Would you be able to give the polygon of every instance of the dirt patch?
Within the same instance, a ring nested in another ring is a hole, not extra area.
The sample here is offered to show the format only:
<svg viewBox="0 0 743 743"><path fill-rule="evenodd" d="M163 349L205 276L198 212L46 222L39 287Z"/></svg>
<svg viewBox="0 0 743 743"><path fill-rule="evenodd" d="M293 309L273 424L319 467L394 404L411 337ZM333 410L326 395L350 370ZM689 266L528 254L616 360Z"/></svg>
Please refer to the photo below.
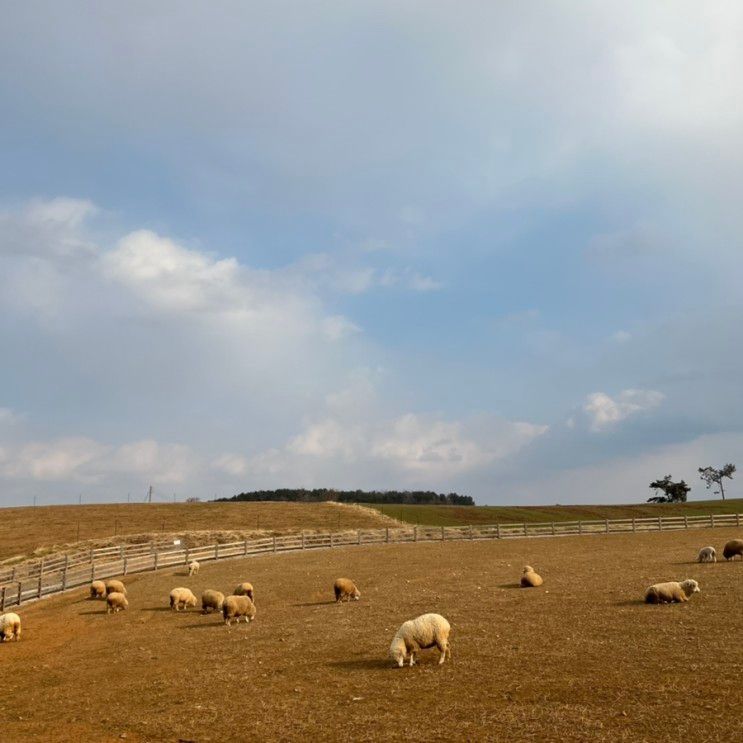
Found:
<svg viewBox="0 0 743 743"><path fill-rule="evenodd" d="M743 561L685 565L705 543L720 546L739 531L719 529L683 532L519 540L395 545L300 553L206 564L192 580L170 571L127 577L131 611L107 617L102 602L83 600L83 591L22 607L24 640L0 646L3 679L12 679L12 694L0 695L0 724L4 741L92 741L129 741L322 740L505 740L620 741L735 740L741 737L741 703ZM401 622L428 610L443 613L451 622L453 663L438 667L436 651L424 651L416 668L394 669L386 659L388 644ZM245 579L256 585L257 621L226 629L217 616L167 610L168 592L176 585L188 585L198 594L207 587L228 591ZM698 579L703 592L684 605L648 606L640 601L647 584L689 577ZM361 589L362 600L337 606L332 600L332 581L341 575L351 577ZM543 588L514 590L523 565L532 564L545 579Z"/></svg>

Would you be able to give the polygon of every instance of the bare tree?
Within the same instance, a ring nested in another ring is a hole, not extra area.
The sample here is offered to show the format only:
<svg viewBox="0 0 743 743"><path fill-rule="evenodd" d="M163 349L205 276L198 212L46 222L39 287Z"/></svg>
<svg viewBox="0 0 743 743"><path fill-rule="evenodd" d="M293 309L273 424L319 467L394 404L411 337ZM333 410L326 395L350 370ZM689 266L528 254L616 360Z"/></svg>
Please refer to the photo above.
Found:
<svg viewBox="0 0 743 743"><path fill-rule="evenodd" d="M719 469L709 466L703 468L699 468L700 477L706 484L708 490L715 484L719 487L719 493L725 501L725 495L723 483L723 478L734 479L732 477L736 470L736 465L729 463ZM714 491L717 495L718 491Z"/></svg>

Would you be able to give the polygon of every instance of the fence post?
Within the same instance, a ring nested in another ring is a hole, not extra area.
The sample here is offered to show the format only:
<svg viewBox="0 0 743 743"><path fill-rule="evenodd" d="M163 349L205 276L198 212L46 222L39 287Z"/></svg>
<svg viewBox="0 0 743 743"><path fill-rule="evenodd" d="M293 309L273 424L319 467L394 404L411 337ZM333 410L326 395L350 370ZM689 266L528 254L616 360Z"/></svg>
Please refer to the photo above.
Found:
<svg viewBox="0 0 743 743"><path fill-rule="evenodd" d="M740 527L740 513L737 513L736 516L736 523L737 527Z"/></svg>
<svg viewBox="0 0 743 743"><path fill-rule="evenodd" d="M605 527L606 533L609 533L609 521L607 518L605 522Z"/></svg>
<svg viewBox="0 0 743 743"><path fill-rule="evenodd" d="M20 581L18 583L18 587L17 604L21 606L22 600L22 582Z"/></svg>
<svg viewBox="0 0 743 743"><path fill-rule="evenodd" d="M276 536L274 534L273 537L273 552L275 553L277 550L276 540Z"/></svg>
<svg viewBox="0 0 743 743"><path fill-rule="evenodd" d="M385 543L389 543L389 528L385 528Z"/></svg>
<svg viewBox="0 0 743 743"><path fill-rule="evenodd" d="M498 522L496 525L496 538L499 539L501 538L500 528L500 524Z"/></svg>
<svg viewBox="0 0 743 743"><path fill-rule="evenodd" d="M330 534L330 547L333 548L334 546L334 539L332 531Z"/></svg>
<svg viewBox="0 0 743 743"><path fill-rule="evenodd" d="M658 527L659 531L662 531L663 528L662 523L662 518L660 515L658 518Z"/></svg>
<svg viewBox="0 0 743 743"><path fill-rule="evenodd" d="M248 553L248 541L246 538L244 541L244 555L247 555ZM304 534L303 536L303 542L304 540Z"/></svg>
<svg viewBox="0 0 743 743"><path fill-rule="evenodd" d="M124 551L124 547L125 546L121 545L119 550L120 554L120 559L124 560L125 555Z"/></svg>
<svg viewBox="0 0 743 743"><path fill-rule="evenodd" d="M523 524L523 530L525 538L527 536L528 536L527 528L527 524L525 521Z"/></svg>
<svg viewBox="0 0 743 743"><path fill-rule="evenodd" d="M551 522L551 532L552 536L555 536L555 523L553 522Z"/></svg>
<svg viewBox="0 0 743 743"><path fill-rule="evenodd" d="M42 595L42 578L43 576L41 572L40 573L38 579L38 581L37 598L40 599Z"/></svg>
<svg viewBox="0 0 743 743"><path fill-rule="evenodd" d="M688 516L686 515L684 515L684 528L687 529L688 529Z"/></svg>
<svg viewBox="0 0 743 743"><path fill-rule="evenodd" d="M712 514L710 514L710 526L713 527L714 527L714 515Z"/></svg>
<svg viewBox="0 0 743 743"><path fill-rule="evenodd" d="M185 564L188 565L190 561L189 559L190 555L190 549L188 545L185 548Z"/></svg>
<svg viewBox="0 0 743 743"><path fill-rule="evenodd" d="M154 555L154 568L152 569L156 570L158 569L158 565L159 559L158 561L159 556L159 552L155 550Z"/></svg>
<svg viewBox="0 0 743 743"><path fill-rule="evenodd" d="M441 540L444 541L445 537L445 528L443 525L441 528Z"/></svg>
<svg viewBox="0 0 743 743"><path fill-rule="evenodd" d="M418 540L418 528L416 525L414 528L414 541L417 542Z"/></svg>
<svg viewBox="0 0 743 743"><path fill-rule="evenodd" d="M14 583L15 582L17 573L17 568L15 567L13 567L12 571L12 575L11 579Z"/></svg>
<svg viewBox="0 0 743 743"><path fill-rule="evenodd" d="M123 574L127 576L128 570L128 558L125 554L123 564Z"/></svg>
<svg viewBox="0 0 743 743"><path fill-rule="evenodd" d="M472 540L473 540L473 529L472 525L469 525L468 529L469 539Z"/></svg>
<svg viewBox="0 0 743 743"><path fill-rule="evenodd" d="M91 563L91 580L92 582L95 578L95 565L92 561Z"/></svg>
<svg viewBox="0 0 743 743"><path fill-rule="evenodd" d="M4 585L0 591L0 612L4 612L5 607L6 593L6 588Z"/></svg>
<svg viewBox="0 0 743 743"><path fill-rule="evenodd" d="M636 527L635 518L632 518L632 529L633 533L636 531Z"/></svg>
<svg viewBox="0 0 743 743"><path fill-rule="evenodd" d="M582 521L579 521L578 524L578 528L579 534L582 534Z"/></svg>
<svg viewBox="0 0 743 743"><path fill-rule="evenodd" d="M215 561L219 559L219 543L216 543L215 546L215 550L214 557Z"/></svg>
<svg viewBox="0 0 743 743"><path fill-rule="evenodd" d="M65 559L62 578L62 591L66 590L67 584L67 575L68 569L69 555L65 554Z"/></svg>
<svg viewBox="0 0 743 743"><path fill-rule="evenodd" d="M304 531L302 531L301 536L301 546L302 550L305 550L305 535Z"/></svg>
<svg viewBox="0 0 743 743"><path fill-rule="evenodd" d="M359 528L357 531L357 544L360 545L361 543L361 531Z"/></svg>

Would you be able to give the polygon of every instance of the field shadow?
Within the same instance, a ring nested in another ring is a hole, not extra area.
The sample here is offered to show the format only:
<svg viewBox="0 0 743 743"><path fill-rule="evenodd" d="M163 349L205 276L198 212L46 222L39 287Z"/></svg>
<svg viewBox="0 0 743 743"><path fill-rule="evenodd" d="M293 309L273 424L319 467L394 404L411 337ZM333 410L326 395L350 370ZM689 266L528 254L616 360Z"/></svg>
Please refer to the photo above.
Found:
<svg viewBox="0 0 743 743"><path fill-rule="evenodd" d="M370 658L353 659L329 662L328 666L341 669L356 670L387 670L393 668L392 662L386 659Z"/></svg>
<svg viewBox="0 0 743 743"><path fill-rule="evenodd" d="M302 607L323 606L327 606L334 605L337 603L334 599L329 601L322 601L312 602L298 603L292 605L295 607Z"/></svg>

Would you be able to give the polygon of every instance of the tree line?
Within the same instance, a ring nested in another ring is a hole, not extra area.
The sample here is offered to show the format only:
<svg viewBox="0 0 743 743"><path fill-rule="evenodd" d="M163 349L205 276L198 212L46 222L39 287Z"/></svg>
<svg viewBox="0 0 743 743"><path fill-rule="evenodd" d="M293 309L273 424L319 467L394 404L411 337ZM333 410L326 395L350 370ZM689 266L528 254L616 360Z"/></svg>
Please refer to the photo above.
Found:
<svg viewBox="0 0 743 743"><path fill-rule="evenodd" d="M650 483L649 487L654 490L656 494L647 500L648 502L663 503L686 502L688 493L691 489L684 480L673 482L670 474L663 478ZM701 479L705 482L707 489L715 487L720 488L713 491L715 495L720 494L725 501L725 495L723 479L733 479L733 475L736 471L736 465L729 463L719 468L709 466L697 468ZM662 492L660 496L657 491Z"/></svg>
<svg viewBox="0 0 743 743"><path fill-rule="evenodd" d="M368 491L358 490L348 491L323 488L309 490L303 489L287 489L263 490L239 493L231 497L215 499L220 502L251 501L315 502L334 501L344 503L382 504L447 505L474 506L475 502L472 497L455 493L441 494L430 491Z"/></svg>

